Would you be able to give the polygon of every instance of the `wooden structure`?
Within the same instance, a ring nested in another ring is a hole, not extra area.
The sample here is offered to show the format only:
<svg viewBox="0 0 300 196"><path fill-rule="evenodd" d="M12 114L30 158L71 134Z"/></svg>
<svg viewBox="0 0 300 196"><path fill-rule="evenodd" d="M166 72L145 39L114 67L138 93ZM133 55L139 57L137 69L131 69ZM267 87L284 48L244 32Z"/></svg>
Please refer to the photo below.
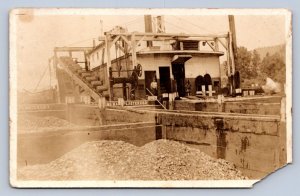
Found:
<svg viewBox="0 0 300 196"><path fill-rule="evenodd" d="M233 41L231 33L217 35L215 34L204 34L163 33L141 32L128 32L121 27L116 27L99 38L99 43L93 47L58 47L54 49L55 60L54 61L55 65L65 70L73 82L75 86L79 86L79 93L85 91L97 102L98 97L105 97L109 100L116 100L121 97L126 100L131 99L144 99L148 96L150 91L158 97L165 93L170 93L177 92L182 97L186 95L186 83L188 80L191 84L191 95L196 95L196 91L201 91L201 86L206 84L198 84L198 78L208 74L212 81L212 90L217 93L223 87L227 85L232 89L232 84L221 84L221 75L222 69L220 65L219 57L226 54L228 64L227 69L227 76L232 77L235 72L233 49ZM73 58L73 53L79 52L83 54L83 60L78 60ZM151 89L151 83L157 83L157 89ZM221 46L225 52L220 51Z"/></svg>

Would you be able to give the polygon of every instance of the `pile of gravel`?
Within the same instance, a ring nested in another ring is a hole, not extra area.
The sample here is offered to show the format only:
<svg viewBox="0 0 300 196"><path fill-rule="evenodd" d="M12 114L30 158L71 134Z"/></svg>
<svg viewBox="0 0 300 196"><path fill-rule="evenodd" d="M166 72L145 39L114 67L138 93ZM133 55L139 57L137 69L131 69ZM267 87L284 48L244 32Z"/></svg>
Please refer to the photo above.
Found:
<svg viewBox="0 0 300 196"><path fill-rule="evenodd" d="M48 128L53 128L58 127L71 126L71 123L63 119L51 116L44 117L30 116L23 116L18 118L18 128L25 129L29 129Z"/></svg>
<svg viewBox="0 0 300 196"><path fill-rule="evenodd" d="M68 153L58 159L53 161L48 164L41 165L27 166L19 169L18 178L26 180L216 180L218 179L233 180L248 179L242 173L235 168L233 164L221 159L215 159L196 149L191 148L178 142L165 140L157 140L140 147L135 146L121 141L105 141L89 142L82 145Z"/></svg>

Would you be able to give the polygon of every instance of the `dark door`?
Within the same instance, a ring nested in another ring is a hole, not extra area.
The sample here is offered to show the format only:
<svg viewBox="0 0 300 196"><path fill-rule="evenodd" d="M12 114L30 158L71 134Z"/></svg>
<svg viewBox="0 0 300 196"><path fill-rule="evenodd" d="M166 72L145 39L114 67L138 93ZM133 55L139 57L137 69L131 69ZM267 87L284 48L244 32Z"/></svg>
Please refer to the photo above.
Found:
<svg viewBox="0 0 300 196"><path fill-rule="evenodd" d="M145 87L146 95L150 95L151 96L150 92L149 92L150 90L152 94L156 95L154 91L152 91L151 87L151 83L154 81L156 81L156 71L145 71Z"/></svg>
<svg viewBox="0 0 300 196"><path fill-rule="evenodd" d="M180 63L182 64L172 64L172 68L174 79L176 80L177 90L178 93L180 97L184 97L185 95L185 72L184 63Z"/></svg>
<svg viewBox="0 0 300 196"><path fill-rule="evenodd" d="M212 85L212 80L210 75L209 74L205 74L204 76L205 90L208 91L209 90L208 86L211 85Z"/></svg>
<svg viewBox="0 0 300 196"><path fill-rule="evenodd" d="M202 85L205 85L203 76L199 75L200 76L197 76L195 80L195 84L196 92L198 91L202 91Z"/></svg>
<svg viewBox="0 0 300 196"><path fill-rule="evenodd" d="M160 93L169 93L171 92L171 88L170 73L170 67L159 67L159 73L160 77L159 81L160 87Z"/></svg>

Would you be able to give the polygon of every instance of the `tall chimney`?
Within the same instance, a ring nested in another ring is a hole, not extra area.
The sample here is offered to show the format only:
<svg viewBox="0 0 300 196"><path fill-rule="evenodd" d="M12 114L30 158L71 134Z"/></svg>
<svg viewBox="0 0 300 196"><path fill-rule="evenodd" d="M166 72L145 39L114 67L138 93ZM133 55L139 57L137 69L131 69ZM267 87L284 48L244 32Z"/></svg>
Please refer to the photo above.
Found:
<svg viewBox="0 0 300 196"><path fill-rule="evenodd" d="M144 16L145 26L145 31L146 33L150 33L154 32L152 30L152 16L150 15L146 15ZM147 41L147 47L152 47L153 45L152 41Z"/></svg>

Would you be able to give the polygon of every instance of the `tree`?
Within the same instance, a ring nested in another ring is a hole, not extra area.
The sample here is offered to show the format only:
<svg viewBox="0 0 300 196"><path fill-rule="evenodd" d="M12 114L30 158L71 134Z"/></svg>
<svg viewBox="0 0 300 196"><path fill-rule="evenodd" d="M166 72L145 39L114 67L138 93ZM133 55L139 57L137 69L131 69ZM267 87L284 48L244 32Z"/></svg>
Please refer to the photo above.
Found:
<svg viewBox="0 0 300 196"><path fill-rule="evenodd" d="M257 68L256 70L253 66L252 59L252 55L251 51L248 51L247 48L243 47L238 47L237 52L237 58L235 62L236 68L236 70L240 71L241 73L242 78L249 79L253 78L257 76ZM257 60L256 58L255 60ZM257 56L256 57L257 59Z"/></svg>
<svg viewBox="0 0 300 196"><path fill-rule="evenodd" d="M284 58L280 53L276 53L270 56L268 52L267 54L262 61L261 66L261 72L267 77L269 77L274 80L283 84L284 83L286 78L285 79L286 72Z"/></svg>
<svg viewBox="0 0 300 196"><path fill-rule="evenodd" d="M261 59L259 53L258 54L257 50L253 50L252 55L252 69L255 70L256 70L256 76L260 70Z"/></svg>

